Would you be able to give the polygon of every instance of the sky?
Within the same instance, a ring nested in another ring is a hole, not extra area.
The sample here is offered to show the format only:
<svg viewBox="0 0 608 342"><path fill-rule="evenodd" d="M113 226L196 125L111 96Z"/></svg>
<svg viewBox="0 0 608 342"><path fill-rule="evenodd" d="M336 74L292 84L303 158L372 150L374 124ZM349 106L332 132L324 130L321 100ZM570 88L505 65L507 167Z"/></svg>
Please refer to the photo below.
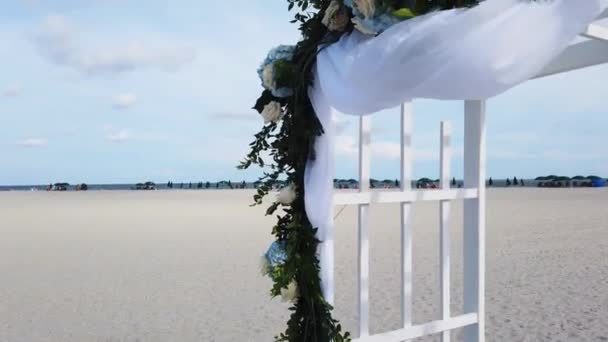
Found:
<svg viewBox="0 0 608 342"><path fill-rule="evenodd" d="M130 183L149 180L182 182L255 179L261 172L255 169L240 171L235 168L263 121L251 107L262 90L255 71L269 49L277 45L294 43L300 38L296 26L291 24L286 1L248 0L217 1L170 0L3 0L0 24L0 185L38 184L63 181L74 183ZM606 98L607 65L530 81L488 101L487 133L488 175L494 177L534 177L547 174L608 176L608 155L605 151L608 105ZM439 126L443 119L453 124L455 152L452 173L457 177L462 176L463 102L419 100L414 102L414 177L438 178ZM398 108L377 113L372 120L372 177L395 179L399 173ZM336 150L337 159L336 178L355 178L357 174L357 119L341 115Z"/></svg>

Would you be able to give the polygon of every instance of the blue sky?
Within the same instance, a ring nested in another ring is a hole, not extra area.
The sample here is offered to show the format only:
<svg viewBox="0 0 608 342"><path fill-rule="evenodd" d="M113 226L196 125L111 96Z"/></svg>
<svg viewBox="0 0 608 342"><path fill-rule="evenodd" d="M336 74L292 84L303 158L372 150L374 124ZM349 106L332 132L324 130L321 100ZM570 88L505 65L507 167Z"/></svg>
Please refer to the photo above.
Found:
<svg viewBox="0 0 608 342"><path fill-rule="evenodd" d="M262 120L250 108L261 91L255 69L271 47L297 41L298 34L283 1L235 0L229 2L148 0L144 2L132 0L22 0L4 0L0 14L0 151L0 184L35 184L59 181L97 183L132 182L152 179L159 182L234 179L254 179L259 170L239 171L234 167L245 152L252 135L262 126ZM605 97L608 66L601 66L529 82L488 101L488 174L494 177L531 177L543 174L598 174L608 176L608 155L605 151L608 107ZM462 102L415 101L415 177L437 176L439 120L450 120L454 126L456 151L462 151ZM374 157L371 174L377 178L395 178L398 174L398 109L377 114L373 120ZM356 173L356 122L353 118L341 117L337 151L337 177L354 177ZM452 172L457 176L462 174L461 152L456 154Z"/></svg>

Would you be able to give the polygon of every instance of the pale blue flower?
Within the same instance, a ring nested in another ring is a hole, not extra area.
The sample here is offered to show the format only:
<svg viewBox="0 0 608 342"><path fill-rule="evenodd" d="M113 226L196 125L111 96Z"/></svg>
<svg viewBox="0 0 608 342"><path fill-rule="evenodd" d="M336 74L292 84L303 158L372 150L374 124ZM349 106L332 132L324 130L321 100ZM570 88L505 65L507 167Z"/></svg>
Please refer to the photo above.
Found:
<svg viewBox="0 0 608 342"><path fill-rule="evenodd" d="M274 72L273 64L280 60L292 61L295 48L295 46L285 45L281 45L272 49L268 54L264 61L260 66L257 71L264 88L270 90L275 97L287 97L293 95L293 90L284 87L276 89L275 84L276 79Z"/></svg>
<svg viewBox="0 0 608 342"><path fill-rule="evenodd" d="M277 266L285 263L287 259L286 247L286 243L283 241L274 241L270 246L268 250L265 254L267 260L270 267L273 268Z"/></svg>

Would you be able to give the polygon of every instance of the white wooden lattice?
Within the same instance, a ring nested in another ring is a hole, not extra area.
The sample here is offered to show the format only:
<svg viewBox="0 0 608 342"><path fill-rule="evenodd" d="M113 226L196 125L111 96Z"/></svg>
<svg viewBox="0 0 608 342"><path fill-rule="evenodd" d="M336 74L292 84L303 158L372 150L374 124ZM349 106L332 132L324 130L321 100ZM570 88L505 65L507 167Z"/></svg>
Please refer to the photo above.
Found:
<svg viewBox="0 0 608 342"><path fill-rule="evenodd" d="M368 116L361 116L359 126L359 193L335 193L333 205L356 205L358 209L358 310L358 342L379 341L402 341L424 336L440 333L444 342L450 342L450 331L465 327L465 341L484 341L484 281L485 197L485 101L465 101L465 150L464 189L450 189L451 125L446 122L441 122L440 151L440 190L412 190L412 102L404 103L401 108L401 191L369 191L370 167L371 122ZM369 205L373 204L397 203L401 204L401 301L402 329L374 335L369 334L369 252L368 219ZM440 201L440 267L441 319L421 325L412 325L412 235L410 221L411 204L417 201ZM464 315L452 317L450 313L450 229L448 224L450 215L450 200L464 199ZM326 240L322 247L323 282L325 297L333 304L334 292L333 268L333 231L328 233L332 239Z"/></svg>

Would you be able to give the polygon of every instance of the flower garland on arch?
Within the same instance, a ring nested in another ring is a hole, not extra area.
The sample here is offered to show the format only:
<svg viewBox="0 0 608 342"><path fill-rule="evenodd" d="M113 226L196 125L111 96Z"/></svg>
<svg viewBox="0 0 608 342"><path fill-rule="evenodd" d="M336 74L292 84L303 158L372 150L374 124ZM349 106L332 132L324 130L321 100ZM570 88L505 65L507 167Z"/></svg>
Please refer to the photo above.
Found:
<svg viewBox="0 0 608 342"><path fill-rule="evenodd" d="M319 50L339 40L341 36L356 30L368 35L378 35L391 26L404 20L433 11L475 6L481 0L287 0L289 10L297 9L292 23L298 23L303 38L294 46L281 45L271 50L257 71L264 90L253 108L262 115L265 124L250 145L250 151L240 165L239 169L246 169L254 165L264 169L263 176L259 179L253 205L261 205L265 197L277 186L282 186L277 198L267 209L266 215L276 215L278 221L272 230L275 241L261 259L261 272L273 280L271 295L292 302L291 314L286 331L275 337L276 341L350 341L350 336L332 316L332 307L323 297L321 290L320 268L317 252L319 241L316 236L317 229L311 225L305 212L304 197L304 172L307 161L314 156L314 144L316 137L324 133L313 107L307 91L313 82L313 67Z"/></svg>

